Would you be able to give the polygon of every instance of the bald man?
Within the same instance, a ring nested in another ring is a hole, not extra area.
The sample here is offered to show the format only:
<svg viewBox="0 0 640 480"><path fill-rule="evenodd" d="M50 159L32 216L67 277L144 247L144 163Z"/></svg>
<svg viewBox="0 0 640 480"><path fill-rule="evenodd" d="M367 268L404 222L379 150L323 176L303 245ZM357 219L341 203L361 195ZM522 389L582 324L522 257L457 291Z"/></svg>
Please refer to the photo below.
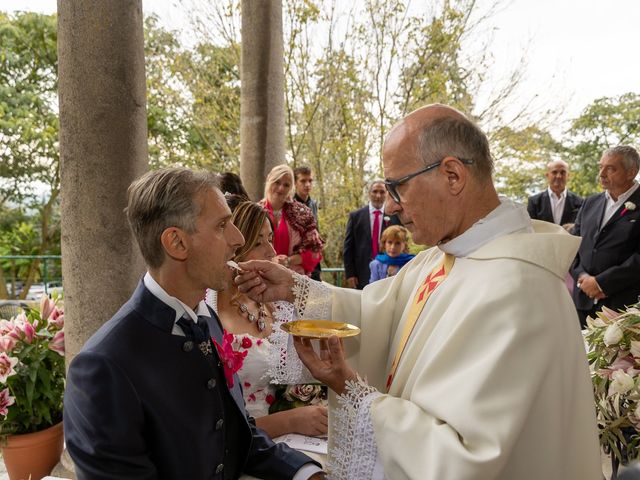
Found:
<svg viewBox="0 0 640 480"><path fill-rule="evenodd" d="M359 338L341 341L335 336L321 342L322 356L317 355L308 339L294 339L300 357L314 375L340 396L340 401L331 400L330 455L331 479L496 480L598 480L602 478L593 397L585 353L573 303L564 284L564 276L581 242L558 226L530 219L524 207L497 196L492 179L492 161L485 133L459 112L443 105L429 105L410 114L390 131L384 143L383 158L388 212L398 215L417 243L437 246L421 252L395 276L370 284L361 291L328 287L268 262L246 262L241 265L245 272L235 278L241 289L263 302L279 298L295 302L302 318L331 319L357 324L362 329Z"/></svg>
<svg viewBox="0 0 640 480"><path fill-rule="evenodd" d="M583 198L570 191L566 188L566 184L569 177L569 165L564 161L558 159L547 164L547 171L545 175L548 182L548 189L533 196L528 199L528 204L527 209L531 219L541 220L561 225L570 224L574 223L578 212L583 202Z"/></svg>

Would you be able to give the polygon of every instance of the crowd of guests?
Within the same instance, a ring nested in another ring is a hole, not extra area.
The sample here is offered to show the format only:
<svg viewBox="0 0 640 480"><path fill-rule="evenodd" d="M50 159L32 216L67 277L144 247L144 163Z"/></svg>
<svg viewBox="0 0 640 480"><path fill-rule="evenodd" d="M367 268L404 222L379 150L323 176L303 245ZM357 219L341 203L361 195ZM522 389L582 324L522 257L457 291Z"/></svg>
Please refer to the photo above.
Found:
<svg viewBox="0 0 640 480"><path fill-rule="evenodd" d="M367 187L369 204L349 214L343 250L347 290L318 282L324 244L318 227L317 204L312 198L313 174L308 167L275 166L267 176L263 199L252 203L238 176L229 172L218 175L175 167L147 173L130 186L126 216L149 269L130 300L90 339L69 367L65 400L65 438L79 478L238 478L245 473L259 478L326 479L324 460L302 453L272 439L288 433L322 437L330 433L326 387L341 395L335 418L332 479L391 478L599 479L601 474L595 421L583 344L576 325L604 305L616 309L636 301L640 288L640 237L638 175L640 159L633 147L619 146L605 151L599 165L604 193L583 199L567 190L568 164L556 161L548 165L549 189L530 198L527 209L497 195L492 180L492 162L486 135L459 111L442 105L430 105L410 114L391 130L384 145L383 162L389 178L373 180ZM335 337L321 341L320 356L309 340L290 339L279 326L300 317L349 321L363 329L358 343L343 343ZM280 384L315 392L299 408L275 409ZM572 304L561 282L569 268L574 281ZM411 237L419 244L438 246L415 255L410 253Z"/></svg>

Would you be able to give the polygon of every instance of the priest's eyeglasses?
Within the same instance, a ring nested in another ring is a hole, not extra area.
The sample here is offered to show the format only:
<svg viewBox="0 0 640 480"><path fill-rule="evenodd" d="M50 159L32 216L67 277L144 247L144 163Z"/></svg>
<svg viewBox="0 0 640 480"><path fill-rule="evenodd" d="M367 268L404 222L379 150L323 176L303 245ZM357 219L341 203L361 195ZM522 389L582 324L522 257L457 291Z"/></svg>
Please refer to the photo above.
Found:
<svg viewBox="0 0 640 480"><path fill-rule="evenodd" d="M393 180L385 179L384 184L387 191L393 200L397 203L401 203L401 199L399 194L397 190L397 187L408 182L408 181L417 176L427 172L433 169L438 167L442 163L444 159L439 161L431 164L413 173L407 175L397 180ZM467 165L474 163L474 161L472 160L463 159L459 158L461 162Z"/></svg>

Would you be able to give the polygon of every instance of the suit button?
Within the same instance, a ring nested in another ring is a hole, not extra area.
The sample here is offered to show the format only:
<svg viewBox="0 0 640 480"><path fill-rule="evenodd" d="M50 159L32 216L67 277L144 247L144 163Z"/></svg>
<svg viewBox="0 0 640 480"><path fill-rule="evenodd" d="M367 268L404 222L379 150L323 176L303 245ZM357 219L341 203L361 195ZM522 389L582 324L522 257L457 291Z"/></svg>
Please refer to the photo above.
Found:
<svg viewBox="0 0 640 480"><path fill-rule="evenodd" d="M224 420L222 419L220 419L216 422L215 429L218 430L222 429L222 428L224 424Z"/></svg>
<svg viewBox="0 0 640 480"><path fill-rule="evenodd" d="M219 464L216 468L215 472L216 474L220 474L223 470L224 469L224 465L223 464Z"/></svg>
<svg viewBox="0 0 640 480"><path fill-rule="evenodd" d="M207 381L207 389L211 390L215 388L216 386L216 379L212 378Z"/></svg>
<svg viewBox="0 0 640 480"><path fill-rule="evenodd" d="M192 351L194 347L194 343L191 341L185 341L182 348L184 352L188 352Z"/></svg>

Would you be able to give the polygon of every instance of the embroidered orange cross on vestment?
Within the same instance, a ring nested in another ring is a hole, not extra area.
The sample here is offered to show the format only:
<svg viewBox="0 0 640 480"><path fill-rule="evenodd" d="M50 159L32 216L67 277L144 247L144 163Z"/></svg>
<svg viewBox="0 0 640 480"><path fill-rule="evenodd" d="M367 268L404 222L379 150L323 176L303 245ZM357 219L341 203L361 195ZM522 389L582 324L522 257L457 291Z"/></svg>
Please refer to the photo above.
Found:
<svg viewBox="0 0 640 480"><path fill-rule="evenodd" d="M443 259L427 276L416 292L406 319L402 335L396 351L387 381L387 392L389 391L396 370L403 352L425 304L427 300L436 288L447 276L453 265L455 258L449 254L445 254Z"/></svg>

